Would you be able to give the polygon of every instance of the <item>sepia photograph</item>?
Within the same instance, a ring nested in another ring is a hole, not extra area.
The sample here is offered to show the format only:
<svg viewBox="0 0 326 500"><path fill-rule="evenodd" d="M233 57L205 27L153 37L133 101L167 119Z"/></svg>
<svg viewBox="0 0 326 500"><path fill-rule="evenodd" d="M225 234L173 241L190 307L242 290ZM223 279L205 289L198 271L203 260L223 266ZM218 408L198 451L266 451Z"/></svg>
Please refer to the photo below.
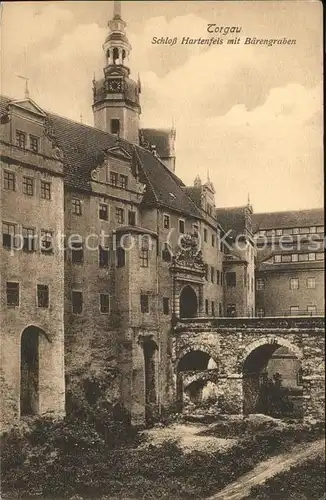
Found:
<svg viewBox="0 0 326 500"><path fill-rule="evenodd" d="M323 4L316 0L214 0L8 1L1 2L0 71L0 284L1 391L0 408L0 497L10 500L325 500L325 365L324 227Z"/></svg>

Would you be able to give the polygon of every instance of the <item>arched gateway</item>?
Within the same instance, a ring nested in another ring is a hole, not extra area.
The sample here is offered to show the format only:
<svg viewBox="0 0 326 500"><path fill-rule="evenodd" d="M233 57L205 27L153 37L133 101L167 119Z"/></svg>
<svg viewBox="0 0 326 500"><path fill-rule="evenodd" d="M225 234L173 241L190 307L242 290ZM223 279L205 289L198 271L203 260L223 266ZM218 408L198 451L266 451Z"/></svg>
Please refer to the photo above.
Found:
<svg viewBox="0 0 326 500"><path fill-rule="evenodd" d="M226 414L239 414L262 413L279 417L324 419L325 377L323 369L325 360L324 323L323 318L303 318L218 318L214 321L199 318L194 322L187 319L180 319L175 325L173 331L173 355L175 370L176 390L178 401L181 393L180 379L188 387L193 384L191 388L201 390L203 380L211 380L217 387L218 399L216 409ZM209 354L216 362L218 369L212 371L200 361L208 360ZM204 351L201 355L196 357L194 351ZM198 363L196 368L193 363L195 358Z"/></svg>
<svg viewBox="0 0 326 500"><path fill-rule="evenodd" d="M197 296L193 288L189 284L182 289L180 296L180 318L192 318L197 316L198 310L198 305Z"/></svg>

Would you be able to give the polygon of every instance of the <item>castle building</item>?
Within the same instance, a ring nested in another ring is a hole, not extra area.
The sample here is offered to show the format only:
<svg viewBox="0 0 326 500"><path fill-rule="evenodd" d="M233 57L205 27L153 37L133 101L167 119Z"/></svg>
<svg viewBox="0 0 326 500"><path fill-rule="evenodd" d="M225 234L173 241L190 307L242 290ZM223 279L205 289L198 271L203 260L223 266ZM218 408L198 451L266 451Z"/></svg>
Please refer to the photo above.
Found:
<svg viewBox="0 0 326 500"><path fill-rule="evenodd" d="M192 187L187 187L176 175L175 130L139 129L141 84L130 77L128 61L131 50L119 2L115 2L114 12L103 47L105 59L104 78L93 82L94 128L42 110L29 96L19 100L2 96L0 102L1 156L1 191L0 211L2 227L0 268L1 274L1 338L2 424L5 428L24 416L42 414L61 416L78 400L93 404L101 397L112 403L122 402L136 424L150 417L153 411L174 401L176 389L171 357L172 345L171 329L176 318L239 316L255 316L256 304L268 314L274 314L278 305L271 305L255 294L255 264L257 260L254 235L266 226L264 217L255 220L250 205L234 209L216 209L214 188L209 178L204 182L197 176ZM276 273L269 273L269 287L277 286ZM267 272L261 262L257 280ZM321 304L313 299L318 313Z"/></svg>

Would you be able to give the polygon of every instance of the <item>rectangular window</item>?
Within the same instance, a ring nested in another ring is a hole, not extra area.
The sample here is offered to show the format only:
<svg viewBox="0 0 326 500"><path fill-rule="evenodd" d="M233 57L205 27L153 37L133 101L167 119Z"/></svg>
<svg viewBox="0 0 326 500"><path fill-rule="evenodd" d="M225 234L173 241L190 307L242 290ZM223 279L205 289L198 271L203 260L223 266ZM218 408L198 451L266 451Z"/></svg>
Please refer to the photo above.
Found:
<svg viewBox="0 0 326 500"><path fill-rule="evenodd" d="M82 292L78 291L72 291L72 310L73 314L81 314L83 309L83 296Z"/></svg>
<svg viewBox="0 0 326 500"><path fill-rule="evenodd" d="M311 305L307 306L307 311L309 315L316 315L317 313L317 309L315 305Z"/></svg>
<svg viewBox="0 0 326 500"><path fill-rule="evenodd" d="M124 189L127 189L128 183L128 177L124 175L120 175L120 187Z"/></svg>
<svg viewBox="0 0 326 500"><path fill-rule="evenodd" d="M23 244L23 250L28 251L35 251L35 230L32 228L28 228L24 227L22 228Z"/></svg>
<svg viewBox="0 0 326 500"><path fill-rule="evenodd" d="M299 228L299 233L302 234L308 234L309 232L309 228L307 227L302 227L304 228Z"/></svg>
<svg viewBox="0 0 326 500"><path fill-rule="evenodd" d="M102 294L101 292L100 297L100 312L103 314L109 314L110 312L110 295L108 294Z"/></svg>
<svg viewBox="0 0 326 500"><path fill-rule="evenodd" d="M234 272L227 272L226 275L226 283L227 287L236 287L236 273Z"/></svg>
<svg viewBox="0 0 326 500"><path fill-rule="evenodd" d="M16 185L15 177L15 173L8 171L5 170L4 173L4 189L7 190L15 191Z"/></svg>
<svg viewBox="0 0 326 500"><path fill-rule="evenodd" d="M276 229L276 236L281 236L283 234L283 230L281 229Z"/></svg>
<svg viewBox="0 0 326 500"><path fill-rule="evenodd" d="M298 260L298 254L292 254L291 257L291 261L293 262L297 262Z"/></svg>
<svg viewBox="0 0 326 500"><path fill-rule="evenodd" d="M51 185L49 182L41 181L41 198L49 200L51 199Z"/></svg>
<svg viewBox="0 0 326 500"><path fill-rule="evenodd" d="M118 186L118 173L114 172L110 172L110 184L113 186Z"/></svg>
<svg viewBox="0 0 326 500"><path fill-rule="evenodd" d="M30 150L36 153L39 151L39 138L35 136L31 135L30 136Z"/></svg>
<svg viewBox="0 0 326 500"><path fill-rule="evenodd" d="M263 307L259 307L257 310L257 316L260 317L264 317L265 315L265 311Z"/></svg>
<svg viewBox="0 0 326 500"><path fill-rule="evenodd" d="M290 306L290 314L293 315L298 315L299 313L299 307L297 306Z"/></svg>
<svg viewBox="0 0 326 500"><path fill-rule="evenodd" d="M100 203L99 206L99 219L106 221L108 221L108 217L109 213L108 209L108 205Z"/></svg>
<svg viewBox="0 0 326 500"><path fill-rule="evenodd" d="M219 303L219 316L222 317L223 315L222 303Z"/></svg>
<svg viewBox="0 0 326 500"><path fill-rule="evenodd" d="M216 282L218 286L220 283L220 272L218 269L216 272Z"/></svg>
<svg viewBox="0 0 326 500"><path fill-rule="evenodd" d="M225 285L224 284L224 274L225 273L221 272L221 286Z"/></svg>
<svg viewBox="0 0 326 500"><path fill-rule="evenodd" d="M120 123L119 119L111 119L111 132L112 134L116 134L118 135L120 131Z"/></svg>
<svg viewBox="0 0 326 500"><path fill-rule="evenodd" d="M144 313L148 313L149 311L149 296L145 294L141 294L140 297L140 302L141 312Z"/></svg>
<svg viewBox="0 0 326 500"><path fill-rule="evenodd" d="M82 205L81 200L74 198L72 200L72 213L76 215L82 215Z"/></svg>
<svg viewBox="0 0 326 500"><path fill-rule="evenodd" d="M3 247L10 248L14 248L15 244L16 226L15 224L7 223L3 222L2 227L2 241Z"/></svg>
<svg viewBox="0 0 326 500"><path fill-rule="evenodd" d="M280 263L282 259L281 260L281 255L274 255L274 262L276 263Z"/></svg>
<svg viewBox="0 0 326 500"><path fill-rule="evenodd" d="M215 245L215 236L213 233L211 236L211 244L213 248Z"/></svg>
<svg viewBox="0 0 326 500"><path fill-rule="evenodd" d="M26 134L23 132L19 130L16 130L16 146L18 146L20 148L25 149L26 147Z"/></svg>
<svg viewBox="0 0 326 500"><path fill-rule="evenodd" d="M324 231L324 226L318 226L317 229L317 233L323 233Z"/></svg>
<svg viewBox="0 0 326 500"><path fill-rule="evenodd" d="M134 211L129 210L128 213L128 224L132 226L135 226L136 224L136 212Z"/></svg>
<svg viewBox="0 0 326 500"><path fill-rule="evenodd" d="M169 229L170 227L170 216L165 214L164 216L163 214L163 225L164 229Z"/></svg>
<svg viewBox="0 0 326 500"><path fill-rule="evenodd" d="M308 256L309 261L316 260L315 253L309 253Z"/></svg>
<svg viewBox="0 0 326 500"><path fill-rule="evenodd" d="M53 253L53 231L43 230L41 232L41 252L44 253Z"/></svg>
<svg viewBox="0 0 326 500"><path fill-rule="evenodd" d="M149 253L148 249L141 249L140 252L140 267L148 267L149 263Z"/></svg>
<svg viewBox="0 0 326 500"><path fill-rule="evenodd" d="M205 299L205 312L207 316L209 313L209 303L208 299Z"/></svg>
<svg viewBox="0 0 326 500"><path fill-rule="evenodd" d="M116 222L119 224L123 224L124 222L124 210L122 208L118 208L117 206L116 211Z"/></svg>
<svg viewBox="0 0 326 500"><path fill-rule="evenodd" d="M32 178L27 177L23 177L23 194L25 194L29 196L33 196L34 194L34 179Z"/></svg>
<svg viewBox="0 0 326 500"><path fill-rule="evenodd" d="M166 262L170 262L171 260L171 252L168 243L164 243L164 246L162 252L162 260Z"/></svg>
<svg viewBox="0 0 326 500"><path fill-rule="evenodd" d="M275 234L275 229L271 229L266 231L266 236L274 236Z"/></svg>
<svg viewBox="0 0 326 500"><path fill-rule="evenodd" d="M79 242L72 242L71 245L71 254L72 262L75 263L83 263L84 257L84 255L83 244Z"/></svg>
<svg viewBox="0 0 326 500"><path fill-rule="evenodd" d="M256 285L256 290L265 290L265 279L261 278L257 278Z"/></svg>
<svg viewBox="0 0 326 500"><path fill-rule="evenodd" d="M307 288L311 289L315 289L316 287L316 278L312 277L308 278L307 279Z"/></svg>
<svg viewBox="0 0 326 500"><path fill-rule="evenodd" d="M124 267L125 265L125 251L122 247L118 247L116 253L117 267Z"/></svg>
<svg viewBox="0 0 326 500"><path fill-rule="evenodd" d="M308 261L308 254L299 254L299 261Z"/></svg>
<svg viewBox="0 0 326 500"><path fill-rule="evenodd" d="M207 230L208 229L204 228L204 242L207 242Z"/></svg>
<svg viewBox="0 0 326 500"><path fill-rule="evenodd" d="M317 227L313 226L309 228L309 232L312 233L316 233L316 228Z"/></svg>
<svg viewBox="0 0 326 500"><path fill-rule="evenodd" d="M214 283L215 270L214 267L211 267L211 282Z"/></svg>
<svg viewBox="0 0 326 500"><path fill-rule="evenodd" d="M101 246L99 246L99 266L102 267L107 267L109 264L109 249L105 247Z"/></svg>
<svg viewBox="0 0 326 500"><path fill-rule="evenodd" d="M299 279L297 278L294 278L290 279L290 288L291 290L295 290L299 289Z"/></svg>
<svg viewBox="0 0 326 500"><path fill-rule="evenodd" d="M282 255L282 263L288 263L292 261L292 256L289 254L284 254L286 255Z"/></svg>
<svg viewBox="0 0 326 500"><path fill-rule="evenodd" d="M7 282L6 285L6 294L7 306L10 307L15 307L19 306L19 283L13 282Z"/></svg>
<svg viewBox="0 0 326 500"><path fill-rule="evenodd" d="M169 315L169 298L167 297L163 297L163 314L168 315Z"/></svg>
<svg viewBox="0 0 326 500"><path fill-rule="evenodd" d="M260 235L258 236L264 236L266 234L266 230L259 230L258 234Z"/></svg>
<svg viewBox="0 0 326 500"><path fill-rule="evenodd" d="M316 260L324 260L324 252L319 252L317 253L316 254Z"/></svg>
<svg viewBox="0 0 326 500"><path fill-rule="evenodd" d="M185 231L185 221L181 219L179 219L179 231L182 235Z"/></svg>
<svg viewBox="0 0 326 500"><path fill-rule="evenodd" d="M41 308L48 308L49 306L49 289L48 285L37 285L37 306Z"/></svg>
<svg viewBox="0 0 326 500"><path fill-rule="evenodd" d="M211 303L212 312L212 316L215 316L215 303L213 300Z"/></svg>

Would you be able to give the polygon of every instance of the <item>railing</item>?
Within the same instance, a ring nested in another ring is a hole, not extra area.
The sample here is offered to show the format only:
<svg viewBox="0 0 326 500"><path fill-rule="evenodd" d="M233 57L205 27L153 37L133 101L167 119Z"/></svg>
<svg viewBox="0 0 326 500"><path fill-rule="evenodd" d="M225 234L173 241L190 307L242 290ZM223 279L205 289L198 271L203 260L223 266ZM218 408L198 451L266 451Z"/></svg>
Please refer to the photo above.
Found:
<svg viewBox="0 0 326 500"><path fill-rule="evenodd" d="M198 329L218 329L222 328L241 329L280 329L304 329L309 330L320 329L325 330L325 320L324 315L318 315L309 316L305 315L303 316L285 316L263 317L233 317L205 318L201 317L195 318L188 318L176 319L174 326L176 331L186 331L193 328Z"/></svg>

